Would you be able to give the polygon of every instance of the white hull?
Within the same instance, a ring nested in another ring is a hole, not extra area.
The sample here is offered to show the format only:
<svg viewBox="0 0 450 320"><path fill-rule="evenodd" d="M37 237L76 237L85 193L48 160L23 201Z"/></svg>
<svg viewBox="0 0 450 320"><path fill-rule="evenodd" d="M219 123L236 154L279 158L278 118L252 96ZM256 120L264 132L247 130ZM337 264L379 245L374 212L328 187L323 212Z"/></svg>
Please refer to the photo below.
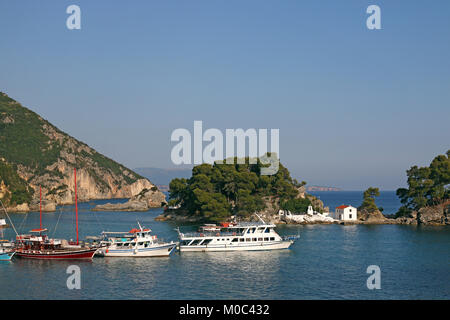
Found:
<svg viewBox="0 0 450 320"><path fill-rule="evenodd" d="M100 256L107 257L158 257L169 256L176 247L177 243L173 243L164 245L151 247L147 248L131 249L121 249L103 248L98 250L96 254Z"/></svg>
<svg viewBox="0 0 450 320"><path fill-rule="evenodd" d="M287 241L281 241L269 243L242 244L220 244L212 245L214 244L204 246L200 245L196 246L180 246L179 248L181 252L207 252L230 251L256 251L273 250L286 249L290 247L293 243L293 241L289 240Z"/></svg>

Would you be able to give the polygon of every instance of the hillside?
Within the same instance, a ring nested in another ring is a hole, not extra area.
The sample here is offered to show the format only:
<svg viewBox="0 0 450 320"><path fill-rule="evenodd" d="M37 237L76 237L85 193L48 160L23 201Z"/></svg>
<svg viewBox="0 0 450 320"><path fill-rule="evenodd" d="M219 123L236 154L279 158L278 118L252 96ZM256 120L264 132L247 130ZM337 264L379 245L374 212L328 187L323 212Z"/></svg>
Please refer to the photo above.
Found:
<svg viewBox="0 0 450 320"><path fill-rule="evenodd" d="M129 198L138 194L144 189L150 189L155 186L147 179L101 154L88 146L63 132L34 112L26 108L0 91L0 198L11 210L24 211L29 210L30 204L35 203L39 197L39 189L41 185L44 199L49 200L57 204L69 204L74 202L74 189L73 168L77 168L78 194L79 201L86 201L92 199Z"/></svg>

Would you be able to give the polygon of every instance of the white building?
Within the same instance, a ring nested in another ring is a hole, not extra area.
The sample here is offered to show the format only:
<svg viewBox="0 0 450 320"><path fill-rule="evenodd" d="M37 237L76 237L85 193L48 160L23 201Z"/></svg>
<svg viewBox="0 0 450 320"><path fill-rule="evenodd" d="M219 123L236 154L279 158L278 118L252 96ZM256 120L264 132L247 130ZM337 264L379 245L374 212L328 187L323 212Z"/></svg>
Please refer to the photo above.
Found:
<svg viewBox="0 0 450 320"><path fill-rule="evenodd" d="M336 207L335 214L335 219L343 221L356 221L357 219L357 209L349 205L342 205L338 207Z"/></svg>

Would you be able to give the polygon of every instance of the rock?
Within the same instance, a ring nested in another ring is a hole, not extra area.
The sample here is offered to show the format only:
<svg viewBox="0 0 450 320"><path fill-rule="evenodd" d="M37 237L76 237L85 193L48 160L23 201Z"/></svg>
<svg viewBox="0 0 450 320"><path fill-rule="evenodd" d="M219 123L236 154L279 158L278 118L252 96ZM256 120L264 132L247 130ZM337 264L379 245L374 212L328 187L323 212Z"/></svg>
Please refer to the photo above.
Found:
<svg viewBox="0 0 450 320"><path fill-rule="evenodd" d="M402 224L413 225L417 225L417 219L410 217L398 217L400 218L392 219L393 220L394 220L396 224Z"/></svg>
<svg viewBox="0 0 450 320"><path fill-rule="evenodd" d="M419 224L432 225L450 225L450 215L449 211L450 205L450 201L448 201L443 204L430 207L425 207L420 209L417 213L417 221Z"/></svg>
<svg viewBox="0 0 450 320"><path fill-rule="evenodd" d="M386 222L387 218L380 212L382 211L377 210L370 212L366 209L358 209L357 215L359 221L363 221L369 223L382 223Z"/></svg>
<svg viewBox="0 0 450 320"><path fill-rule="evenodd" d="M56 202L49 200L42 200L41 208L43 212L52 212L56 211ZM35 200L30 203L29 208L30 211L39 211L40 209L40 204L39 200Z"/></svg>
<svg viewBox="0 0 450 320"><path fill-rule="evenodd" d="M151 208L161 207L167 204L166 202L165 195L161 192L155 187L149 189L145 188L140 192L125 203L121 203L115 204L108 203L104 205L98 205L92 210L95 211L147 211Z"/></svg>
<svg viewBox="0 0 450 320"><path fill-rule="evenodd" d="M130 200L125 203L121 203L115 204L109 203L102 205L98 205L93 209L91 210L96 211L147 211L149 210L149 206L144 202L132 200Z"/></svg>
<svg viewBox="0 0 450 320"><path fill-rule="evenodd" d="M153 187L149 189L148 188L144 188L140 193L130 199L134 201L139 201L147 203L148 207L152 208L153 207L161 207L167 205L166 199L164 194L163 193L159 191L157 187Z"/></svg>
<svg viewBox="0 0 450 320"><path fill-rule="evenodd" d="M29 212L30 210L29 205L27 203L23 203L23 204L18 205L14 207L9 207L7 208L8 212L15 212L22 213Z"/></svg>

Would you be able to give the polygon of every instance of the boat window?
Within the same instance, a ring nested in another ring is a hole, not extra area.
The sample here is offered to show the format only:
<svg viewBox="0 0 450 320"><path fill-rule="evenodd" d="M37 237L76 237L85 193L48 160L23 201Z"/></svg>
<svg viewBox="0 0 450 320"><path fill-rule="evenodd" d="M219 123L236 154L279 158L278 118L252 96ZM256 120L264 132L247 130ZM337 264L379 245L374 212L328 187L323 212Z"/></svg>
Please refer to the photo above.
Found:
<svg viewBox="0 0 450 320"><path fill-rule="evenodd" d="M240 238L239 241L240 242L244 242L246 240L244 238Z"/></svg>
<svg viewBox="0 0 450 320"><path fill-rule="evenodd" d="M254 238L251 240L256 241L257 241L257 238Z"/></svg>
<svg viewBox="0 0 450 320"><path fill-rule="evenodd" d="M263 241L263 238L258 238L258 241Z"/></svg>
<svg viewBox="0 0 450 320"><path fill-rule="evenodd" d="M273 237L271 237L270 240L273 241L276 239Z"/></svg>
<svg viewBox="0 0 450 320"><path fill-rule="evenodd" d="M264 232L266 233L270 233L270 228L266 228Z"/></svg>
<svg viewBox="0 0 450 320"><path fill-rule="evenodd" d="M202 244L202 245L206 245L210 243L212 240L213 239L205 239Z"/></svg>
<svg viewBox="0 0 450 320"><path fill-rule="evenodd" d="M264 241L269 241L269 238L264 238Z"/></svg>
<svg viewBox="0 0 450 320"><path fill-rule="evenodd" d="M147 242L146 244L145 242L144 247L147 248L149 244Z"/></svg>
<svg viewBox="0 0 450 320"><path fill-rule="evenodd" d="M234 242L238 242L238 238L235 238L231 241Z"/></svg>
<svg viewBox="0 0 450 320"><path fill-rule="evenodd" d="M181 242L182 243L180 244L185 246L189 244L191 240L184 240Z"/></svg>
<svg viewBox="0 0 450 320"><path fill-rule="evenodd" d="M259 227L258 230L258 232L262 233L264 229L264 227Z"/></svg>
<svg viewBox="0 0 450 320"><path fill-rule="evenodd" d="M138 245L141 246L145 243L142 242L139 242Z"/></svg>
<svg viewBox="0 0 450 320"><path fill-rule="evenodd" d="M251 238L246 238L246 242L252 241L251 240Z"/></svg>
<svg viewBox="0 0 450 320"><path fill-rule="evenodd" d="M123 245L126 247L130 245L130 243L124 243Z"/></svg>
<svg viewBox="0 0 450 320"><path fill-rule="evenodd" d="M193 241L190 245L197 245L204 239L197 239Z"/></svg>
<svg viewBox="0 0 450 320"><path fill-rule="evenodd" d="M121 247L122 245L122 243L117 243L117 247Z"/></svg>

